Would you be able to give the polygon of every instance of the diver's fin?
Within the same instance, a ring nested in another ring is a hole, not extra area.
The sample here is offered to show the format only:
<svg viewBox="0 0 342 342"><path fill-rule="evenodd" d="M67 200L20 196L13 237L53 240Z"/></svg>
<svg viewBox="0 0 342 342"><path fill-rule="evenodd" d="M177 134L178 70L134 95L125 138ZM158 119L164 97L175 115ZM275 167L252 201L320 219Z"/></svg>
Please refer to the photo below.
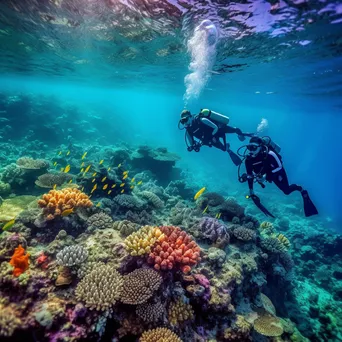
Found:
<svg viewBox="0 0 342 342"><path fill-rule="evenodd" d="M275 218L261 203L259 197L255 196L251 196L252 199L254 203L266 216L271 216L269 217Z"/></svg>
<svg viewBox="0 0 342 342"><path fill-rule="evenodd" d="M234 153L231 149L227 149L227 151L233 163L237 166L239 166L242 162L242 161L238 155Z"/></svg>
<svg viewBox="0 0 342 342"><path fill-rule="evenodd" d="M318 211L314 204L311 200L307 191L305 190L304 189L301 193L303 198L304 206L304 212L306 217L308 217L319 214L318 213Z"/></svg>

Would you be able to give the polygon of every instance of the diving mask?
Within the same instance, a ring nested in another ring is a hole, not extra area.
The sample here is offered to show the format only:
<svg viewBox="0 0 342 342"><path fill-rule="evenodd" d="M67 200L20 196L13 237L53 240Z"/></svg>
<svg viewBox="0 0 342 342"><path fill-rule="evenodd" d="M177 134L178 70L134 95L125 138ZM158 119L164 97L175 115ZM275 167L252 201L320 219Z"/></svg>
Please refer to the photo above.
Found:
<svg viewBox="0 0 342 342"><path fill-rule="evenodd" d="M246 146L246 147L248 151L250 151L249 155L253 157L257 156L261 150L261 146L259 144L253 143L251 143Z"/></svg>

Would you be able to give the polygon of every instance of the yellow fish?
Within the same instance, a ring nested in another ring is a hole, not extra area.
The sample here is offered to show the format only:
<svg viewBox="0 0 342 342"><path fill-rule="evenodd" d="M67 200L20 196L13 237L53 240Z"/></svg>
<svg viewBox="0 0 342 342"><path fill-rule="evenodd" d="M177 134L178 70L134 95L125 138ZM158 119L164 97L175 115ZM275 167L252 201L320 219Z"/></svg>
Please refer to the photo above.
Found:
<svg viewBox="0 0 342 342"><path fill-rule="evenodd" d="M100 165L103 164L104 160L102 159L99 163Z"/></svg>
<svg viewBox="0 0 342 342"><path fill-rule="evenodd" d="M111 187L112 189L116 187L116 184L113 184Z"/></svg>
<svg viewBox="0 0 342 342"><path fill-rule="evenodd" d="M81 158L82 160L86 157L87 153L86 151L82 156Z"/></svg>
<svg viewBox="0 0 342 342"><path fill-rule="evenodd" d="M81 164L81 166L82 168L85 164L83 161Z"/></svg>
<svg viewBox="0 0 342 342"><path fill-rule="evenodd" d="M103 190L106 190L108 188L108 184L106 184L103 186Z"/></svg>
<svg viewBox="0 0 342 342"><path fill-rule="evenodd" d="M68 173L70 170L70 165L67 165L64 170L64 173Z"/></svg>
<svg viewBox="0 0 342 342"><path fill-rule="evenodd" d="M123 178L124 181L128 176L126 173Z"/></svg>
<svg viewBox="0 0 342 342"><path fill-rule="evenodd" d="M91 163L85 170L84 172L87 173L91 167Z"/></svg>
<svg viewBox="0 0 342 342"><path fill-rule="evenodd" d="M97 173L98 172L94 172L92 175L92 177L95 177Z"/></svg>
<svg viewBox="0 0 342 342"><path fill-rule="evenodd" d="M143 184L142 183L142 181L140 181L136 184L139 185Z"/></svg>
<svg viewBox="0 0 342 342"><path fill-rule="evenodd" d="M108 193L108 195L113 191L111 190L109 190Z"/></svg>
<svg viewBox="0 0 342 342"><path fill-rule="evenodd" d="M125 183L121 183L120 186L120 187L124 187L125 185Z"/></svg>
<svg viewBox="0 0 342 342"><path fill-rule="evenodd" d="M53 187L54 191L57 187L57 184L54 184Z"/></svg>
<svg viewBox="0 0 342 342"><path fill-rule="evenodd" d="M107 170L110 171L111 170L111 166L110 168L109 166Z"/></svg>
<svg viewBox="0 0 342 342"><path fill-rule="evenodd" d="M202 214L206 213L206 212L208 208L208 204L203 211Z"/></svg>
<svg viewBox="0 0 342 342"><path fill-rule="evenodd" d="M83 173L84 172L84 168L83 167L80 171Z"/></svg>
<svg viewBox="0 0 342 342"><path fill-rule="evenodd" d="M124 189L123 190L122 188L121 193L124 193Z"/></svg>
<svg viewBox="0 0 342 342"><path fill-rule="evenodd" d="M130 185L130 189L134 189L134 188L133 184L131 187Z"/></svg>
<svg viewBox="0 0 342 342"><path fill-rule="evenodd" d="M64 170L64 168L61 168L60 171L63 172Z"/></svg>
<svg viewBox="0 0 342 342"><path fill-rule="evenodd" d="M62 212L61 215L62 216L64 217L69 215L74 212L73 208L71 209L67 209Z"/></svg>
<svg viewBox="0 0 342 342"><path fill-rule="evenodd" d="M123 175L127 175L129 171L125 171L124 170Z"/></svg>
<svg viewBox="0 0 342 342"><path fill-rule="evenodd" d="M101 182L103 182L108 178L106 176L102 178Z"/></svg>
<svg viewBox="0 0 342 342"><path fill-rule="evenodd" d="M96 178L92 179L92 183L93 183L97 180L95 179Z"/></svg>
<svg viewBox="0 0 342 342"><path fill-rule="evenodd" d="M135 180L135 178L133 178L132 177L131 182L134 182Z"/></svg>
<svg viewBox="0 0 342 342"><path fill-rule="evenodd" d="M194 200L197 200L203 193L206 189L206 187L201 188L196 194L195 193Z"/></svg>
<svg viewBox="0 0 342 342"><path fill-rule="evenodd" d="M122 164L121 163L117 165L119 166L116 167L120 168Z"/></svg>
<svg viewBox="0 0 342 342"><path fill-rule="evenodd" d="M59 151L58 155L61 155L62 153L62 151Z"/></svg>
<svg viewBox="0 0 342 342"><path fill-rule="evenodd" d="M220 219L221 215L221 213L217 213L215 217L216 219Z"/></svg>
<svg viewBox="0 0 342 342"><path fill-rule="evenodd" d="M53 165L56 166L57 164L57 162L54 162Z"/></svg>
<svg viewBox="0 0 342 342"><path fill-rule="evenodd" d="M11 219L13 220L8 221L2 228L3 231L9 230L15 223L15 219Z"/></svg>
<svg viewBox="0 0 342 342"><path fill-rule="evenodd" d="M71 178L70 181L67 183L71 184L73 180Z"/></svg>
<svg viewBox="0 0 342 342"><path fill-rule="evenodd" d="M70 151L69 151L66 153L67 157L70 153Z"/></svg>
<svg viewBox="0 0 342 342"><path fill-rule="evenodd" d="M84 185L81 189L82 193L84 190Z"/></svg>
<svg viewBox="0 0 342 342"><path fill-rule="evenodd" d="M98 202L96 205L96 207L100 207L101 206L101 202Z"/></svg>

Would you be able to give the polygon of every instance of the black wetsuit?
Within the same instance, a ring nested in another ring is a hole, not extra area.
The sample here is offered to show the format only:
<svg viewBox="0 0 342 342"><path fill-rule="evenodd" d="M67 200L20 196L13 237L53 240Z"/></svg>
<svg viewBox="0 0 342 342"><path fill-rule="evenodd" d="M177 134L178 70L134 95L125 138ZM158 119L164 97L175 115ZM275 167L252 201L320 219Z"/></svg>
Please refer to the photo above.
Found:
<svg viewBox="0 0 342 342"><path fill-rule="evenodd" d="M247 178L250 191L253 189L254 177L255 176L262 178L265 174L267 182L274 182L279 189L283 191L284 194L288 195L295 191L303 191L302 187L295 184L289 184L287 175L282 163L281 158L279 155L272 151L265 151L258 154L255 158L248 156L245 161L245 163L247 174Z"/></svg>
<svg viewBox="0 0 342 342"><path fill-rule="evenodd" d="M227 151L227 148L229 148L229 144L227 147L226 138L226 133L235 133L239 135L243 134L241 130L227 125L212 123L218 127L217 133L213 135L213 127L209 126L203 122L203 119L208 120L208 119L197 116L193 120L191 126L187 127L186 130L191 139L195 138L201 141L203 145L209 146L213 146L223 151Z"/></svg>

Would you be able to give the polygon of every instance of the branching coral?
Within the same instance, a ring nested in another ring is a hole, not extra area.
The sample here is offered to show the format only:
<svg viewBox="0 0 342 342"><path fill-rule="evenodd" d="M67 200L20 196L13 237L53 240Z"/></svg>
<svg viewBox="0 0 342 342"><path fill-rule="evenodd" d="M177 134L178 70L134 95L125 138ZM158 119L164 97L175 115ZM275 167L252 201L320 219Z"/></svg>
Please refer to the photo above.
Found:
<svg viewBox="0 0 342 342"><path fill-rule="evenodd" d="M151 269L138 269L124 276L123 289L121 296L121 301L126 304L136 305L144 303L151 298L154 293L160 286L162 282L161 276L155 271Z"/></svg>
<svg viewBox="0 0 342 342"><path fill-rule="evenodd" d="M171 302L171 303L168 310L168 319L170 323L174 326L178 325L183 322L188 320L192 320L194 317L194 312L192 308L191 304L186 303L181 299L179 299L175 302Z"/></svg>
<svg viewBox="0 0 342 342"><path fill-rule="evenodd" d="M133 233L126 238L124 242L126 248L132 256L138 256L146 254L151 252L152 246L158 241L164 241L164 236L161 230L157 227L148 226L144 226L138 231Z"/></svg>
<svg viewBox="0 0 342 342"><path fill-rule="evenodd" d="M137 316L141 318L145 323L149 323L158 322L163 315L165 310L163 305L162 305L160 301L155 302L157 303L144 303L137 306L136 311Z"/></svg>
<svg viewBox="0 0 342 342"><path fill-rule="evenodd" d="M75 246L68 246L64 248L57 254L56 258L59 265L68 266L72 266L76 265L81 264L88 258L88 252L81 246L73 245Z"/></svg>
<svg viewBox="0 0 342 342"><path fill-rule="evenodd" d="M154 268L158 270L170 270L178 267L185 273L189 272L192 266L196 265L201 260L200 255L200 247L192 239L190 235L183 231L179 227L169 226L163 226L159 228L165 237L156 241L149 255L148 261L150 264L154 264Z"/></svg>
<svg viewBox="0 0 342 342"><path fill-rule="evenodd" d="M164 204L163 202L157 195L150 191L141 191L143 192L139 193L139 196L141 196L146 199L147 199L148 202L152 204L152 206L153 206L158 209L163 208Z"/></svg>
<svg viewBox="0 0 342 342"><path fill-rule="evenodd" d="M112 307L120 297L123 286L123 280L121 275L110 265L101 265L101 266L87 274L80 282L77 286L75 293L76 297L80 301L85 302L85 305L91 309L95 309L99 311L108 309Z"/></svg>
<svg viewBox="0 0 342 342"><path fill-rule="evenodd" d="M14 267L13 274L13 275L17 277L19 276L26 271L29 267L29 258L30 254L28 253L25 254L25 250L20 244L15 250L13 255L9 263Z"/></svg>
<svg viewBox="0 0 342 342"><path fill-rule="evenodd" d="M75 188L66 188L61 190L50 190L48 194L44 194L42 198L38 201L38 205L43 208L43 212L47 220L51 220L59 216L63 215L68 210L74 210L78 208L90 208L93 204L89 198L86 194Z"/></svg>
<svg viewBox="0 0 342 342"><path fill-rule="evenodd" d="M270 337L274 337L282 335L283 331L283 327L282 327L280 319L278 317L268 314L264 314L260 316L254 321L254 329L259 333L262 335Z"/></svg>
<svg viewBox="0 0 342 342"><path fill-rule="evenodd" d="M11 337L16 329L20 327L21 325L21 320L15 316L14 311L9 308L3 308L1 304L0 305L0 336L5 337Z"/></svg>
<svg viewBox="0 0 342 342"><path fill-rule="evenodd" d="M55 186L60 186L70 181L73 177L73 176L67 173L63 173L62 172L58 173L46 173L38 177L38 178L35 182L35 183L38 187L45 188L52 188Z"/></svg>
<svg viewBox="0 0 342 342"><path fill-rule="evenodd" d="M170 330L166 328L158 328L150 330L144 332L139 340L139 342L182 342L182 340L174 333Z"/></svg>

